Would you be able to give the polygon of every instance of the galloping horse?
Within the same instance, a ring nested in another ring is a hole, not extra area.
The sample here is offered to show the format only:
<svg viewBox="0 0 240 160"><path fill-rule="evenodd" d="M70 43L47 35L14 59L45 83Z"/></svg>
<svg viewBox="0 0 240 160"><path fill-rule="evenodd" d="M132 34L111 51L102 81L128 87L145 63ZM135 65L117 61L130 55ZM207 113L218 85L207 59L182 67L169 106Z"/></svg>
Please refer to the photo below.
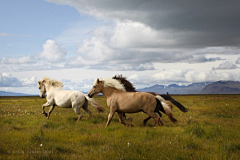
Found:
<svg viewBox="0 0 240 160"><path fill-rule="evenodd" d="M108 107L110 108L110 112L108 116L108 120L106 126L107 127L110 123L113 116L115 112L117 112L119 117L119 122L126 126L130 127L133 125L127 124L125 123L122 118L123 118L123 113L136 113L142 111L147 114L152 118L155 120L155 124L158 125L160 124L163 125L163 122L162 122L158 113L159 112L158 107L160 103L158 99L153 95L149 93L143 92L126 92L125 89L121 83L117 80L109 78L110 79L99 79L95 80L94 84L91 90L89 92L87 96L92 97L96 95L101 92L105 96L107 103Z"/></svg>
<svg viewBox="0 0 240 160"><path fill-rule="evenodd" d="M176 106L183 112L187 112L189 110L186 108L178 102L171 97L168 93L166 94L161 94L161 95L157 93L151 92L147 92L153 94L155 96L159 96L165 99L166 101L169 105L160 105L160 106L159 110L166 114L173 123L177 122L177 121L172 115L172 107L171 103L172 103ZM118 80L124 87L127 92L137 92L135 88L130 81L129 81L124 77L121 75L115 75L115 76L111 78ZM125 116L126 117L124 112L123 116ZM161 118L161 113L160 116ZM149 119L151 118L150 116ZM146 120L147 122L147 119Z"/></svg>
<svg viewBox="0 0 240 160"><path fill-rule="evenodd" d="M63 90L62 87L63 87L62 83L56 80L52 80L47 77L44 77L44 78L38 81L38 87L40 91L40 97L44 99L46 92L47 94L47 98L46 96L47 101L42 107L42 112L49 120L50 115L56 105L62 108L73 108L74 111L78 114L78 118L77 121L81 119L83 116L80 111L81 106L92 118L92 113L88 108L88 100L94 108L99 112L102 112L103 110L99 104L92 98L90 98L86 95L79 91L73 91ZM51 106L49 110L49 113L47 114L44 109L47 106Z"/></svg>

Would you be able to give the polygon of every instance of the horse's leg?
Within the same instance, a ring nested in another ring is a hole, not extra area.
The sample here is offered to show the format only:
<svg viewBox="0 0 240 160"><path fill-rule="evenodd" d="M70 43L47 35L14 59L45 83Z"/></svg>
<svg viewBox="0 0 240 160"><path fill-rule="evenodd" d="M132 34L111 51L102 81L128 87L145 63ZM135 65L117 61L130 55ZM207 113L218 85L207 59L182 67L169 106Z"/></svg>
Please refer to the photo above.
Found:
<svg viewBox="0 0 240 160"><path fill-rule="evenodd" d="M168 116L170 120L174 123L178 122L177 121L172 115L172 113L167 113Z"/></svg>
<svg viewBox="0 0 240 160"><path fill-rule="evenodd" d="M143 120L143 125L146 126L148 119L149 121L152 117L149 116L149 117ZM158 111L159 112L154 112L157 113L161 118L162 116L162 114ZM161 124L161 120L160 118L160 122ZM163 124L163 123L162 122L162 124Z"/></svg>
<svg viewBox="0 0 240 160"><path fill-rule="evenodd" d="M92 116L93 118L92 113L88 108L88 101L86 99L85 102L82 108L89 114L92 119Z"/></svg>
<svg viewBox="0 0 240 160"><path fill-rule="evenodd" d="M76 113L77 115L78 113L78 117L77 121L81 120L81 119L83 116L81 112L80 111L80 107L76 105L72 104L73 109Z"/></svg>
<svg viewBox="0 0 240 160"><path fill-rule="evenodd" d="M126 115L127 114L123 113L123 117L127 118L125 119L131 121L132 121L132 118L130 117L126 117Z"/></svg>
<svg viewBox="0 0 240 160"><path fill-rule="evenodd" d="M49 112L47 118L49 119L51 113L55 107L55 104L54 104L50 107Z"/></svg>
<svg viewBox="0 0 240 160"><path fill-rule="evenodd" d="M170 102L166 101L165 105L161 106L163 107L166 114L173 123L176 123L177 121L172 115L172 106Z"/></svg>
<svg viewBox="0 0 240 160"><path fill-rule="evenodd" d="M177 121L172 115L172 108L171 104L168 105L171 107L165 108L167 107L164 108L166 113L166 114L173 123L176 123Z"/></svg>
<svg viewBox="0 0 240 160"><path fill-rule="evenodd" d="M106 124L106 127L109 125L115 112L117 112L115 110L113 111L110 107L110 112L108 116L108 120Z"/></svg>
<svg viewBox="0 0 240 160"><path fill-rule="evenodd" d="M143 125L146 126L147 121L151 119L152 117L149 116L149 117L143 120Z"/></svg>
<svg viewBox="0 0 240 160"><path fill-rule="evenodd" d="M158 126L161 122L161 125L163 125L163 123L160 118L159 114L154 112L151 112L146 114L150 115L149 116L155 120L155 124Z"/></svg>
<svg viewBox="0 0 240 160"><path fill-rule="evenodd" d="M133 127L133 125L125 123L123 120L123 113L118 112L119 120L120 123L128 127Z"/></svg>
<svg viewBox="0 0 240 160"><path fill-rule="evenodd" d="M164 125L161 119L161 115L160 117L159 113L154 113L158 116L156 117L159 117L158 121L158 125ZM156 121L155 120L155 122L156 122Z"/></svg>
<svg viewBox="0 0 240 160"><path fill-rule="evenodd" d="M49 104L51 103L47 102L46 103L42 105L42 114L44 114L47 118L48 114L45 112L44 108L51 105Z"/></svg>

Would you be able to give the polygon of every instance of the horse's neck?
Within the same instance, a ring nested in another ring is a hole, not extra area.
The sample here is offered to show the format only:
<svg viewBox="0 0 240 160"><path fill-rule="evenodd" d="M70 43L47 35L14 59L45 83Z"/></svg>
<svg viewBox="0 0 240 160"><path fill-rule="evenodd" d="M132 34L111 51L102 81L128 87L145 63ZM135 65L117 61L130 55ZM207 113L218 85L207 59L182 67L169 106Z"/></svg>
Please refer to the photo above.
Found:
<svg viewBox="0 0 240 160"><path fill-rule="evenodd" d="M57 89L60 89L51 85L45 85L47 94L51 94L52 93Z"/></svg>
<svg viewBox="0 0 240 160"><path fill-rule="evenodd" d="M117 89L110 87L103 87L102 92L105 98L107 99L111 97L114 92L117 92Z"/></svg>

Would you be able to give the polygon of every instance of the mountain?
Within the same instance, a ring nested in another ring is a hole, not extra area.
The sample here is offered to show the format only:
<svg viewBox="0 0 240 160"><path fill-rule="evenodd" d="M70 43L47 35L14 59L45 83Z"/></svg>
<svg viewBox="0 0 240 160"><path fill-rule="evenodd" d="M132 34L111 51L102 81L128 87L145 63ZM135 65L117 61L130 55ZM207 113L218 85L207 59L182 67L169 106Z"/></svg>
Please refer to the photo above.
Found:
<svg viewBox="0 0 240 160"><path fill-rule="evenodd" d="M0 91L0 96L33 96L28 94L18 93L10 92Z"/></svg>
<svg viewBox="0 0 240 160"><path fill-rule="evenodd" d="M234 81L219 81L212 83L206 86L201 92L203 94L240 94L240 82Z"/></svg>
<svg viewBox="0 0 240 160"><path fill-rule="evenodd" d="M195 83L185 86L180 86L176 84L172 84L168 86L159 85L157 84L153 86L141 89L137 89L137 91L144 92L155 92L161 94L166 94L167 92L170 94L240 94L240 82L232 81L216 81L218 82L209 83L211 82L199 83Z"/></svg>
<svg viewBox="0 0 240 160"><path fill-rule="evenodd" d="M153 86L141 89L137 89L137 91L144 92L155 92L161 94L166 94L168 92L170 94L200 94L203 88L207 86L211 82L206 82L204 83L194 83L187 86L180 86L176 84L172 84L168 86L160 85L157 84Z"/></svg>

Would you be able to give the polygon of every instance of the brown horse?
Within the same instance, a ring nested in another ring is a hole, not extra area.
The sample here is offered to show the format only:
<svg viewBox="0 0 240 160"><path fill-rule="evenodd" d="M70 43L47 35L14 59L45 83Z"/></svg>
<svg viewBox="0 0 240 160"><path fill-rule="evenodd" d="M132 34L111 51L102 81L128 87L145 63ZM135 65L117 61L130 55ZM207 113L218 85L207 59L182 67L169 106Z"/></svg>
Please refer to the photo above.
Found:
<svg viewBox="0 0 240 160"><path fill-rule="evenodd" d="M166 94L161 94L161 95L157 93L151 92L147 92L153 94L155 96L159 96L165 99L167 104L169 104L168 106L159 104L161 105L160 106L159 110L167 115L169 118L173 123L177 122L177 121L172 115L172 105L170 104L172 103L176 106L183 112L187 112L189 110L186 108L178 102L171 97L168 93ZM124 87L127 92L137 92L135 88L132 84L132 83L127 80L126 78L121 75L115 75L115 76L111 78L118 80ZM124 112L123 116L126 117ZM160 117L162 116L160 112ZM147 121L148 119L146 119L146 123ZM171 106L171 107L167 107L170 106ZM151 117L148 118L150 119Z"/></svg>
<svg viewBox="0 0 240 160"><path fill-rule="evenodd" d="M105 79L103 80L97 79L88 94L89 97L92 97L102 92L106 99L108 107L110 108L110 112L108 116L108 120L106 126L107 127L111 121L112 118L115 112L117 112L119 117L119 122L126 126L130 127L133 125L127 124L125 123L122 118L123 118L123 113L136 113L142 111L147 114L152 118L155 120L155 124L158 125L160 124L163 125L163 122L162 122L158 113L159 112L157 108L159 108L158 105L160 103L158 99L153 95L149 93L143 92L126 92L125 89L121 83L117 80L109 78L110 79ZM145 118L144 123L146 120Z"/></svg>

